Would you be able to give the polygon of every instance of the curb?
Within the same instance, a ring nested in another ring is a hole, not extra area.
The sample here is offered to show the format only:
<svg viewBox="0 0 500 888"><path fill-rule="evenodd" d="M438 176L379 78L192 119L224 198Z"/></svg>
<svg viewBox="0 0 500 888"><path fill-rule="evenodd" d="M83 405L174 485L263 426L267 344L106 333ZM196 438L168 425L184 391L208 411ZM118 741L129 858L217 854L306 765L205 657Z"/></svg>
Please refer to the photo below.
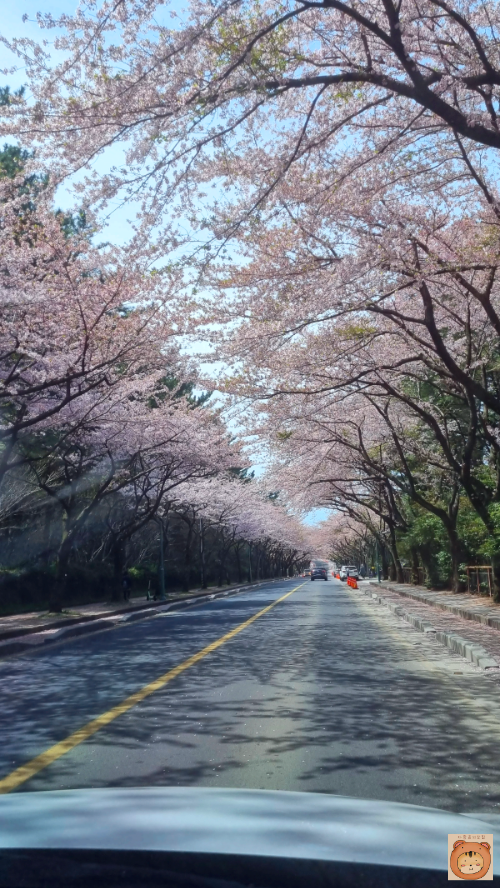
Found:
<svg viewBox="0 0 500 888"><path fill-rule="evenodd" d="M458 634L435 629L429 621L409 613L400 605L386 600L378 594L371 591L370 587L366 590L358 586L358 591L380 604L385 606L393 613L406 621L425 634L431 634L444 646L452 650L483 670L496 669L500 668L499 664L484 647L469 641ZM394 589L389 591L398 594Z"/></svg>
<svg viewBox="0 0 500 888"><path fill-rule="evenodd" d="M78 616L64 620L64 623L60 620L49 622L40 627L33 626L24 628L0 631L0 643L11 638L18 638L39 633L43 631L56 630L63 627L68 627L85 623L91 623L99 620L124 614L134 613L136 611L141 611L149 607L155 607L156 605L146 602L127 608L119 608L113 611L105 612L101 615Z"/></svg>
<svg viewBox="0 0 500 888"><path fill-rule="evenodd" d="M388 591L411 599L421 603L428 604L472 622L476 622L494 629L500 630L500 617L495 617L484 615L478 612L471 611L458 605L454 605L438 601L431 601L419 593L409 590L393 589L381 582L380 587Z"/></svg>
<svg viewBox="0 0 500 888"><path fill-rule="evenodd" d="M140 604L119 608L96 615L91 615L87 616L83 615L65 619L63 622L61 619L46 623L39 627L35 626L9 630L0 631L0 644L4 641L11 639L17 639L24 636L32 635L51 630L56 630L86 623L94 623L100 620L113 618L123 615L132 615L137 612L141 613L148 609L154 610L158 607L158 603L146 600ZM205 592L201 596L201 598L209 598L211 594L221 594ZM188 600L191 600L179 598L167 603L175 603ZM230 589L220 591L228 592L237 587L230 587Z"/></svg>
<svg viewBox="0 0 500 888"><path fill-rule="evenodd" d="M17 637L10 640L0 641L0 658L42 648L73 637L89 634L151 617L174 608L183 609L197 604L222 598L280 581L288 578L274 578L249 585L241 586L188 598L180 599L162 604L147 604L130 612L117 611L104 617L85 618L77 622L73 620L71 625L66 624L62 625L58 624L29 632L19 633Z"/></svg>

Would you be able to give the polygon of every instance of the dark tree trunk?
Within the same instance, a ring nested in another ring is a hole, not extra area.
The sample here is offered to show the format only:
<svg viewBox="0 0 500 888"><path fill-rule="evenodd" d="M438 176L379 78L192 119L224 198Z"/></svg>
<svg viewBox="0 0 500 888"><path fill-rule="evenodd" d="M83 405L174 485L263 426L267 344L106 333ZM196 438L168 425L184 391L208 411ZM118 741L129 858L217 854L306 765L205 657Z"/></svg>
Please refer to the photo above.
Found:
<svg viewBox="0 0 500 888"><path fill-rule="evenodd" d="M389 580L389 575L387 557L387 551L385 545L381 545L381 571L383 580Z"/></svg>
<svg viewBox="0 0 500 888"><path fill-rule="evenodd" d="M43 548L40 556L40 560L44 567L47 568L50 562L53 549L52 548L53 516L53 510L47 503L44 510L43 523Z"/></svg>
<svg viewBox="0 0 500 888"><path fill-rule="evenodd" d="M398 583L404 583L404 578L403 569L401 564L397 550L391 546L390 548L391 562L389 565L389 573L390 579Z"/></svg>
<svg viewBox="0 0 500 888"><path fill-rule="evenodd" d="M193 525L189 523L185 549L184 568L182 583L183 591L188 592L190 587L191 575L191 552L193 536Z"/></svg>
<svg viewBox="0 0 500 888"><path fill-rule="evenodd" d="M123 594L123 589L122 580L125 562L123 540L119 537L115 537L112 544L113 574L113 601L120 601Z"/></svg>
<svg viewBox="0 0 500 888"><path fill-rule="evenodd" d="M239 545L238 545L235 550L235 554L237 567L238 583L242 583L242 573L241 566L240 549Z"/></svg>
<svg viewBox="0 0 500 888"><path fill-rule="evenodd" d="M410 551L411 563L411 582L416 585L419 583L419 563L418 554L416 550L412 548Z"/></svg>
<svg viewBox="0 0 500 888"><path fill-rule="evenodd" d="M493 595L493 600L498 603L500 603L500 552L496 552L492 557L492 573Z"/></svg>
<svg viewBox="0 0 500 888"><path fill-rule="evenodd" d="M439 579L437 569L432 549L428 544L419 545L419 551L422 563L424 567L426 585L434 588L439 584Z"/></svg>
<svg viewBox="0 0 500 888"><path fill-rule="evenodd" d="M205 554L205 541L203 523L201 517L199 519L199 539L200 553L199 551L200 559L200 573L201 585L202 589L206 589L207 587L206 569Z"/></svg>
<svg viewBox="0 0 500 888"><path fill-rule="evenodd" d="M49 610L54 613L61 613L67 597L68 579L68 571L69 559L71 548L71 542L66 538L61 545L58 553L55 579L51 589L49 604Z"/></svg>
<svg viewBox="0 0 500 888"><path fill-rule="evenodd" d="M217 581L218 587L222 587L225 573L227 576L226 566L226 562L227 552L225 553L219 553L218 583Z"/></svg>
<svg viewBox="0 0 500 888"><path fill-rule="evenodd" d="M449 533L450 543L451 568L450 575L450 583L453 593L460 593L464 591L465 587L464 582L460 579L459 570L459 566L462 560L462 549L458 535L455 529L450 529Z"/></svg>
<svg viewBox="0 0 500 888"><path fill-rule="evenodd" d="M397 546L395 527L391 523L390 528L390 534L389 549L392 561L390 568L391 579L392 579L398 583L404 583L404 577Z"/></svg>
<svg viewBox="0 0 500 888"><path fill-rule="evenodd" d="M404 575L402 566L398 556L396 559L396 582L399 583L404 583Z"/></svg>

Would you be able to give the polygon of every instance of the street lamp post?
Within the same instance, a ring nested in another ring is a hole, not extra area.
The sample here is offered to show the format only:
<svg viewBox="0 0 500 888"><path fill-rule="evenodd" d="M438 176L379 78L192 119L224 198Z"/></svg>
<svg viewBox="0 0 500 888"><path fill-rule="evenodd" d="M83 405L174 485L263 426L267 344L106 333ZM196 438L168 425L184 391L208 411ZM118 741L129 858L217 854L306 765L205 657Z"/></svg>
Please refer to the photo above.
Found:
<svg viewBox="0 0 500 888"><path fill-rule="evenodd" d="M380 550L379 541L377 537L376 540L376 559L377 579L379 584L381 582L380 559Z"/></svg>

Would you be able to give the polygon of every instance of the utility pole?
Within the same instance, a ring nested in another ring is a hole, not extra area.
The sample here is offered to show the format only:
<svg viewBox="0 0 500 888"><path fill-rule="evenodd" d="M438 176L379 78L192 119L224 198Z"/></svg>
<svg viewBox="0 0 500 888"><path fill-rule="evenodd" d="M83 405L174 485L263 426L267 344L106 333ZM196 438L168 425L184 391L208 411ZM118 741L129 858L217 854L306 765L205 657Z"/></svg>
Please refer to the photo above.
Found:
<svg viewBox="0 0 500 888"><path fill-rule="evenodd" d="M249 582L252 583L252 545L250 541L248 542L249 550Z"/></svg>

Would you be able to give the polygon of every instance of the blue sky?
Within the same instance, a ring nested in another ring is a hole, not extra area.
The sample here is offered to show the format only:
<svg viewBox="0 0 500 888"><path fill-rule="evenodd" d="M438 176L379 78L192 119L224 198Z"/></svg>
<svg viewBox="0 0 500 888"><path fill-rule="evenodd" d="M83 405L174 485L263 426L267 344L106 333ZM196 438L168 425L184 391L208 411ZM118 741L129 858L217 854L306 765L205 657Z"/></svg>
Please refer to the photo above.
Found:
<svg viewBox="0 0 500 888"><path fill-rule="evenodd" d="M308 525L313 526L325 520L331 513L329 509L323 508L319 508L310 511L304 519L304 523Z"/></svg>
<svg viewBox="0 0 500 888"><path fill-rule="evenodd" d="M18 3L8 3L4 0L2 7L0 23L0 32L3 37L9 39L16 37L20 38L25 37L32 39L39 40L44 37L53 39L54 31L42 31L35 20L37 12L51 12L54 17L64 12L68 14L76 10L76 3L65 0L53 0L49 3L44 3L44 0L22 0ZM9 68L14 65L19 66L17 58L8 51L5 46L0 46L0 68ZM15 88L24 84L25 78L23 69L19 68L17 72L3 75L3 79ZM27 21L23 23L23 15L28 17Z"/></svg>

